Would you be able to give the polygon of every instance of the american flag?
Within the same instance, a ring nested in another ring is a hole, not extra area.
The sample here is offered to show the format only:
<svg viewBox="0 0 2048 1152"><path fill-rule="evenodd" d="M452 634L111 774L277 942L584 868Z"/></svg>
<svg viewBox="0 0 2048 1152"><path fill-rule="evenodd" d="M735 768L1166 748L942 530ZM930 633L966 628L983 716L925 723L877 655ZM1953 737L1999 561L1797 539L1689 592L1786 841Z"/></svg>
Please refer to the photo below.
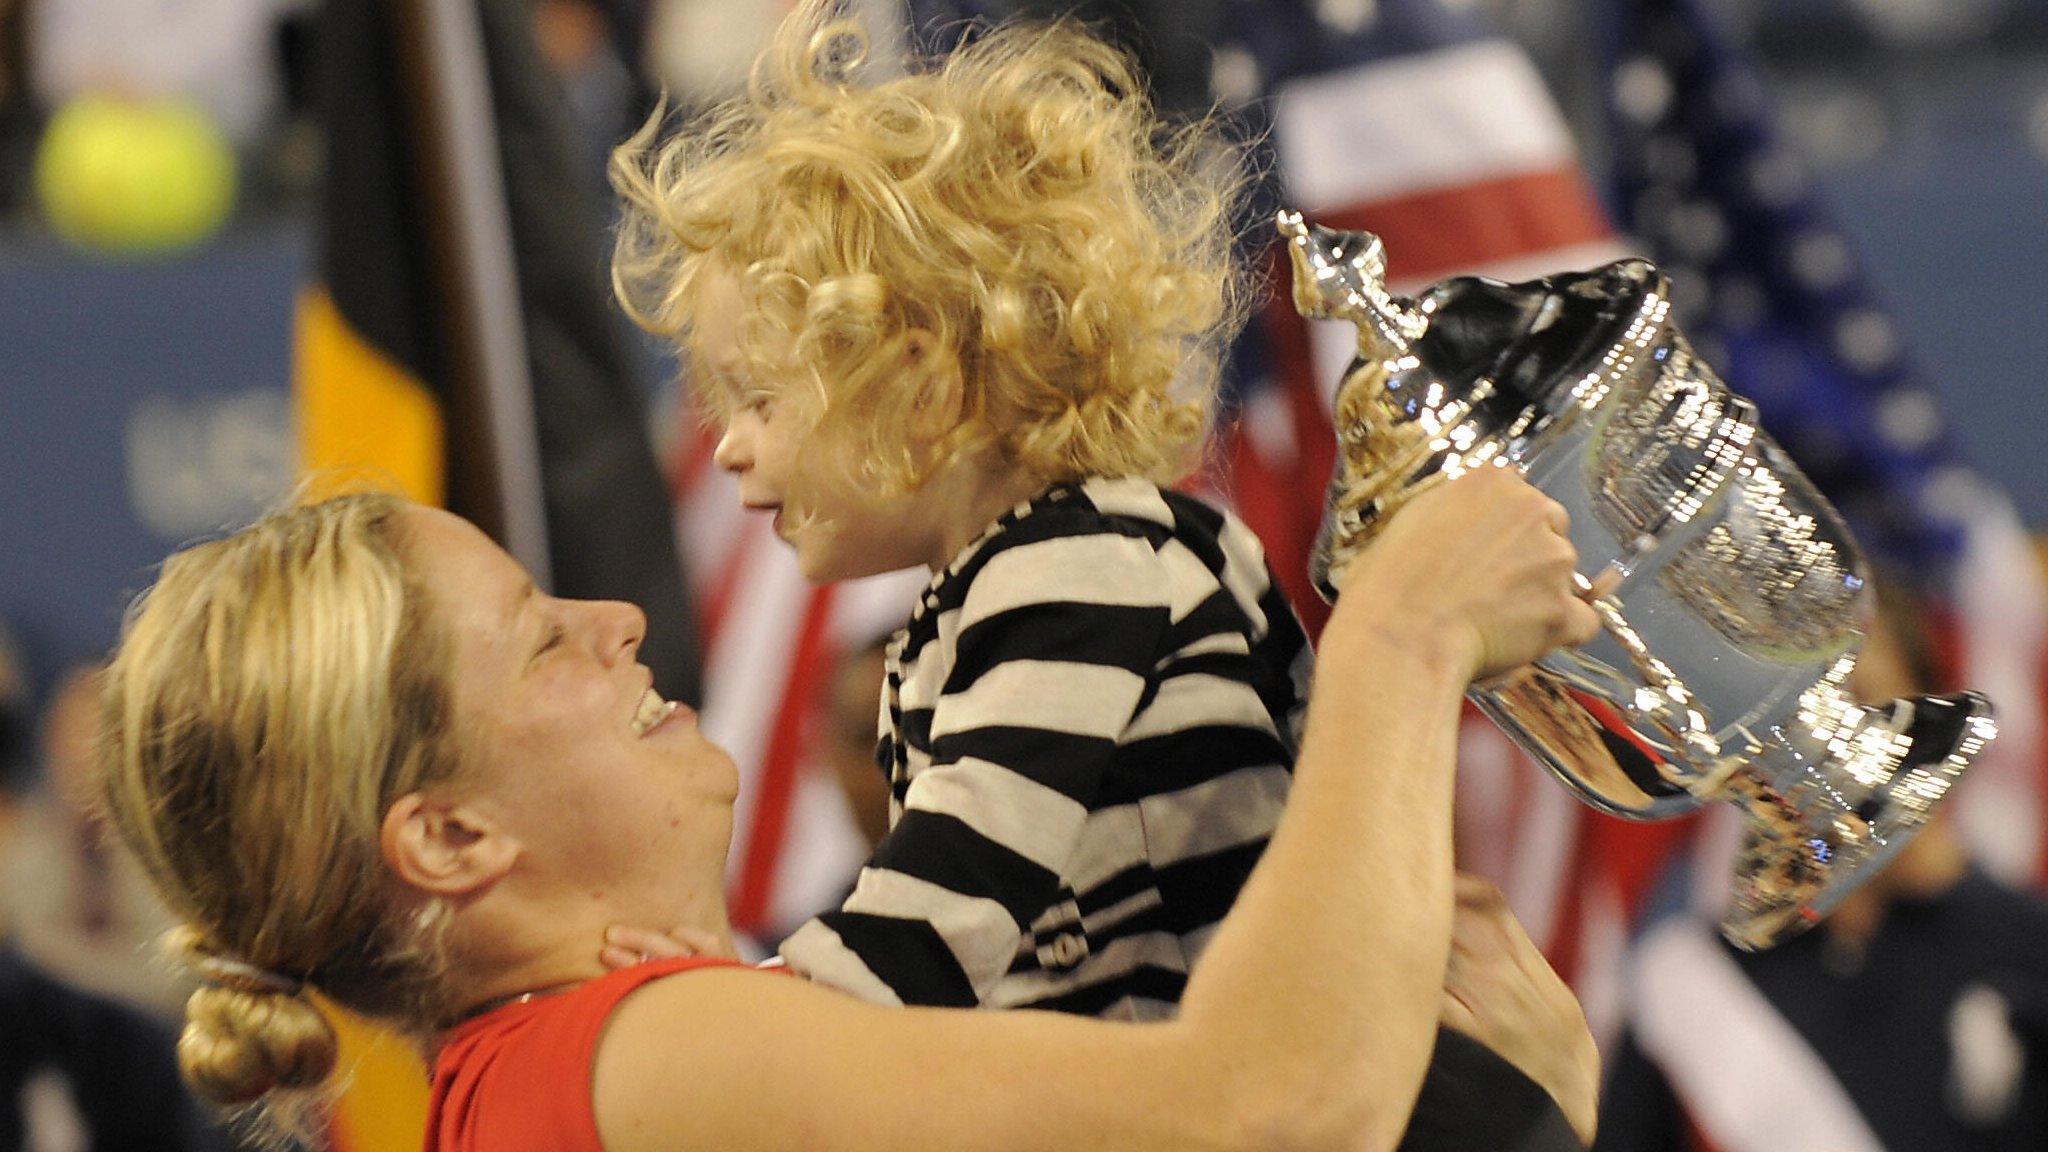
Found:
<svg viewBox="0 0 2048 1152"><path fill-rule="evenodd" d="M2002 735L1975 764L1953 801L1972 850L1994 871L2019 884L2048 880L2042 842L2047 785L2041 715L2044 626L2048 626L2041 569L2009 500L1963 462L1928 381L1910 356L1903 335L1862 274L1851 243L1834 224L1811 175L1775 133L1767 86L1743 50L1696 0L1605 0L1602 16L1615 202L1619 217L1672 277L1680 322L1733 389L1758 402L1766 427L1850 520L1863 545L1886 570L1919 577L1952 602L1963 682L1993 698Z"/></svg>

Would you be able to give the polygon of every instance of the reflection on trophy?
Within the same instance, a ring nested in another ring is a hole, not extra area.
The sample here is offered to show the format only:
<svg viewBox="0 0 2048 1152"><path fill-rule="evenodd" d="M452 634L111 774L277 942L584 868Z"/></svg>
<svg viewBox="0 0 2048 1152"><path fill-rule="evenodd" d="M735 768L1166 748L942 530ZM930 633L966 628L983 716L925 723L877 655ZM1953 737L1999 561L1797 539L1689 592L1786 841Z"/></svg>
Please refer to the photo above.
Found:
<svg viewBox="0 0 2048 1152"><path fill-rule="evenodd" d="M1867 595L1859 550L1838 516L1759 425L1753 404L1729 392L1673 325L1667 279L1640 259L1517 285L1471 277L1448 280L1409 300L1386 290L1383 245L1372 234L1324 230L1283 212L1278 225L1291 246L1295 307L1306 316L1352 321L1359 347L1335 397L1340 452L1313 566L1317 587L1334 599L1328 573L1369 541L1393 510L1432 484L1481 466L1514 466L1571 512L1573 542L1587 571L1604 571L1620 583L1595 603L1605 630L1582 648L1558 652L1504 680L1474 687L1471 698L1520 745L1595 808L1632 819L1665 819L1719 800L1740 806L1746 825L1725 934L1744 948L1766 947L1818 920L1906 843L1995 733L1988 700L1972 693L1860 706L1844 688L1863 636L1856 625Z"/></svg>

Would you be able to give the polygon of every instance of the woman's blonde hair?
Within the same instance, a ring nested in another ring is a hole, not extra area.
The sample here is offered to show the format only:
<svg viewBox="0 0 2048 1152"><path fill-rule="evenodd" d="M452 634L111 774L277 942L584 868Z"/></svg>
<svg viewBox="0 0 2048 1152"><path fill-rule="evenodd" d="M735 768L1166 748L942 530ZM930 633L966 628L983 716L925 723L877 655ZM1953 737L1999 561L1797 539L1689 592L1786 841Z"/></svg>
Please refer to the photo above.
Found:
<svg viewBox="0 0 2048 1152"><path fill-rule="evenodd" d="M109 816L183 926L173 941L205 973L248 969L263 979L210 978L190 999L178 1058L199 1093L221 1104L245 1104L278 1090L318 1088L333 1068L337 1038L317 1009L292 984L301 981L350 1009L416 1029L436 1022L443 968L430 905L403 907L380 857L380 824L388 805L401 795L449 779L455 771L445 646L404 563L400 498L359 493L272 514L231 536L177 552L129 613L102 694L98 757Z"/></svg>
<svg viewBox="0 0 2048 1152"><path fill-rule="evenodd" d="M1070 23L1003 25L974 37L951 55L874 84L855 83L868 46L857 24L832 20L833 0L806 0L781 26L741 95L657 145L659 117L613 155L612 179L626 203L614 259L614 284L627 311L647 329L688 343L691 313L708 278L723 277L740 289L746 369L814 422L860 482L898 493L916 488L938 463L981 448L1042 483L1105 474L1177 480L1193 466L1207 430L1220 355L1245 313L1244 279L1234 252L1233 215L1243 165L1213 120L1170 130L1154 115L1141 78L1125 55ZM920 410L935 400L897 376L919 330L929 333L963 387L958 425L920 444ZM719 398L698 372L697 388L715 416Z"/></svg>

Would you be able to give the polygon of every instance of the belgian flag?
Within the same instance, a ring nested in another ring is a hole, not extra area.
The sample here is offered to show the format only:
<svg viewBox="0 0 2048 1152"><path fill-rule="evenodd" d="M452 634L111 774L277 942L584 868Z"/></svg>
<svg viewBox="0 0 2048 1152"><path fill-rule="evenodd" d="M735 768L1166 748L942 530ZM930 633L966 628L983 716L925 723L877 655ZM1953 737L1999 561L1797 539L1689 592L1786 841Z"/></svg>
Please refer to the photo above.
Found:
<svg viewBox="0 0 2048 1152"><path fill-rule="evenodd" d="M559 596L631 600L647 612L650 627L641 653L665 696L694 703L700 698L695 628L685 594L669 496L646 435L643 395L620 317L611 309L600 210L577 173L567 113L534 39L530 0L326 0L311 42L316 98L326 149L326 178L319 216L318 282L304 293L299 310L295 375L301 461L317 475L369 473L477 522ZM344 1060L353 1077L337 1117L337 1144L354 1152L420 1147L426 1080L404 1043L344 1018Z"/></svg>
<svg viewBox="0 0 2048 1152"><path fill-rule="evenodd" d="M534 41L530 0L327 0L313 49L328 165L319 226L319 279L300 306L296 373L301 459L312 471L377 469L421 501L440 504L477 522L559 596L632 600L650 617L642 655L664 695L694 703L699 697L697 652L666 485L648 443L643 391L606 278L601 210L576 168L567 111Z"/></svg>

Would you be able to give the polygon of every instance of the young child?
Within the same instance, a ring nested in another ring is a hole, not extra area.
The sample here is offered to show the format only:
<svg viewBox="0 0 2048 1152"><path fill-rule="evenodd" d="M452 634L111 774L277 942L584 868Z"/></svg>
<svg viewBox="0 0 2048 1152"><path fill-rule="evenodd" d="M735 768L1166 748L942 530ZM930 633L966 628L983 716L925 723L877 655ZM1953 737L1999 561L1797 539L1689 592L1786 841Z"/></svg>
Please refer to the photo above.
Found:
<svg viewBox="0 0 2048 1152"><path fill-rule="evenodd" d="M891 826L842 908L804 925L781 948L792 968L875 1002L1044 1008L1134 1019L1172 1014L1189 970L1261 853L1287 795L1311 654L1253 536L1237 519L1163 487L1191 469L1206 434L1218 356L1244 311L1230 224L1237 158L1209 128L1165 129L1124 57L1070 25L998 27L928 69L857 84L863 40L813 0L786 21L740 98L659 147L645 133L615 158L614 178L628 205L614 269L621 296L638 321L688 349L694 385L725 430L716 455L749 506L769 513L809 579L828 582L924 563L935 576L888 653L878 756L892 783Z"/></svg>

